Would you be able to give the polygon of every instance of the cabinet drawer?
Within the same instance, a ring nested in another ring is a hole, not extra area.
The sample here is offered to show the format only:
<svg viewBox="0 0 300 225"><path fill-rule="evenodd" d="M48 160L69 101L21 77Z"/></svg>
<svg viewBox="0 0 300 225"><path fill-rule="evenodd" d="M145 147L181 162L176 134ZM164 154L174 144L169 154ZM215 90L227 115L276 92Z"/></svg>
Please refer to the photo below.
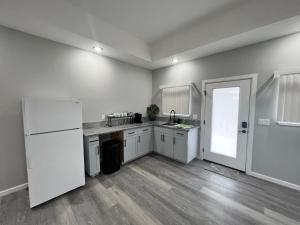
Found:
<svg viewBox="0 0 300 225"><path fill-rule="evenodd" d="M131 129L133 130L128 130L124 131L124 137L132 136L137 135L137 130L135 129Z"/></svg>
<svg viewBox="0 0 300 225"><path fill-rule="evenodd" d="M138 134L145 134L152 133L152 129L154 128L150 127L143 127L145 128L141 128L138 130Z"/></svg>
<svg viewBox="0 0 300 225"><path fill-rule="evenodd" d="M160 131L164 133L164 134L168 134L173 136L174 132L175 131L171 128L162 128L161 126Z"/></svg>
<svg viewBox="0 0 300 225"><path fill-rule="evenodd" d="M99 136L97 135L95 136L90 136L88 137L88 141L91 142L99 141Z"/></svg>
<svg viewBox="0 0 300 225"><path fill-rule="evenodd" d="M188 134L188 132L182 131L180 131L174 130L174 136L180 138L180 137L183 138L187 138Z"/></svg>

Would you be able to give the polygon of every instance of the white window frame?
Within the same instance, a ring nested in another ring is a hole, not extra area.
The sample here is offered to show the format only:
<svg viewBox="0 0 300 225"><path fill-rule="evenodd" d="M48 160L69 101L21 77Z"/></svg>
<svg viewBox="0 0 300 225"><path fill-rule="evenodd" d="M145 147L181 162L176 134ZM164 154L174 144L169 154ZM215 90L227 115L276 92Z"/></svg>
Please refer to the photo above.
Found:
<svg viewBox="0 0 300 225"><path fill-rule="evenodd" d="M186 118L191 116L192 112L192 90L194 83L187 83L189 84L184 84L170 85L166 85L160 86L161 91L163 91L163 89L170 88L180 87L184 87L189 86L190 89L189 90L190 94L189 92L189 114L177 114L175 110L175 116L182 117L186 117ZM171 115L170 114L170 112L162 112L162 115L167 116ZM163 102L163 98L162 100L161 104ZM162 107L163 109L163 106Z"/></svg>
<svg viewBox="0 0 300 225"><path fill-rule="evenodd" d="M275 118L274 118L277 124L283 126L287 126L300 127L300 121L299 123L282 121L278 120L278 109L279 105L278 104L279 100L280 82L279 78L282 76L296 74L300 74L300 68L292 68L290 69L278 70L274 72L274 76L276 83L276 90L275 107L274 109L275 113Z"/></svg>

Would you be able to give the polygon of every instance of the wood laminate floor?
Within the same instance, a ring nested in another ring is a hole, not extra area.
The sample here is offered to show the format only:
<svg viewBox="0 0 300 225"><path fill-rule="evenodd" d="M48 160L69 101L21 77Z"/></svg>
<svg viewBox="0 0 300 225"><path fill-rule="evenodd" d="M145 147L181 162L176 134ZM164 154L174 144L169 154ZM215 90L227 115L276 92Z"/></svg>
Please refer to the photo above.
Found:
<svg viewBox="0 0 300 225"><path fill-rule="evenodd" d="M252 225L266 224L270 225L285 224L300 224L300 192L251 177L234 170L204 161L195 160L186 166L155 155L144 157L122 167L120 171L112 175L93 178L87 178L87 184L83 187L70 192L33 209L29 208L28 192L25 190L0 198L0 225L12 225L16 224L29 225L59 224L82 225L125 225L129 224L142 225L162 225L166 224L175 225L183 224L188 225L196 224L203 225L209 224L216 225Z"/></svg>

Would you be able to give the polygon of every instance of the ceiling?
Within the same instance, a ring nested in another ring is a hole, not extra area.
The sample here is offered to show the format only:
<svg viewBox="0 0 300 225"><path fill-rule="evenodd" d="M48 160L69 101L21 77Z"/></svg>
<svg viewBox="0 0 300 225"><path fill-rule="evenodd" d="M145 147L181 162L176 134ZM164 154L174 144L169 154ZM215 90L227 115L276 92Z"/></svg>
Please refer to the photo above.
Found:
<svg viewBox="0 0 300 225"><path fill-rule="evenodd" d="M300 7L299 0L50 0L0 0L0 25L5 26L58 42L77 47L91 52L96 44L104 48L103 55L136 65L151 70L171 65L174 56L181 62L240 47L300 31Z"/></svg>
<svg viewBox="0 0 300 225"><path fill-rule="evenodd" d="M87 12L103 20L112 25L122 29L149 43L152 43L172 32L186 25L213 15L219 12L227 9L247 0L166 0L66 0L69 2L81 8Z"/></svg>

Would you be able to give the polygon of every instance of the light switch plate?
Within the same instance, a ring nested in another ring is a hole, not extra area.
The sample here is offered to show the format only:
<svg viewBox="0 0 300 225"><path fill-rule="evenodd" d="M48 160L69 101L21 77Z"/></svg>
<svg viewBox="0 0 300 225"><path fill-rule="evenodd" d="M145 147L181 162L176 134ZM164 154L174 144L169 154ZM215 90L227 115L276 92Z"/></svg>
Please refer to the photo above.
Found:
<svg viewBox="0 0 300 225"><path fill-rule="evenodd" d="M105 120L106 116L105 114L102 114L101 117L102 120Z"/></svg>
<svg viewBox="0 0 300 225"><path fill-rule="evenodd" d="M258 125L265 126L270 126L271 122L270 119L260 118L258 120Z"/></svg>
<svg viewBox="0 0 300 225"><path fill-rule="evenodd" d="M193 118L194 120L198 119L198 115L197 114L193 114Z"/></svg>

